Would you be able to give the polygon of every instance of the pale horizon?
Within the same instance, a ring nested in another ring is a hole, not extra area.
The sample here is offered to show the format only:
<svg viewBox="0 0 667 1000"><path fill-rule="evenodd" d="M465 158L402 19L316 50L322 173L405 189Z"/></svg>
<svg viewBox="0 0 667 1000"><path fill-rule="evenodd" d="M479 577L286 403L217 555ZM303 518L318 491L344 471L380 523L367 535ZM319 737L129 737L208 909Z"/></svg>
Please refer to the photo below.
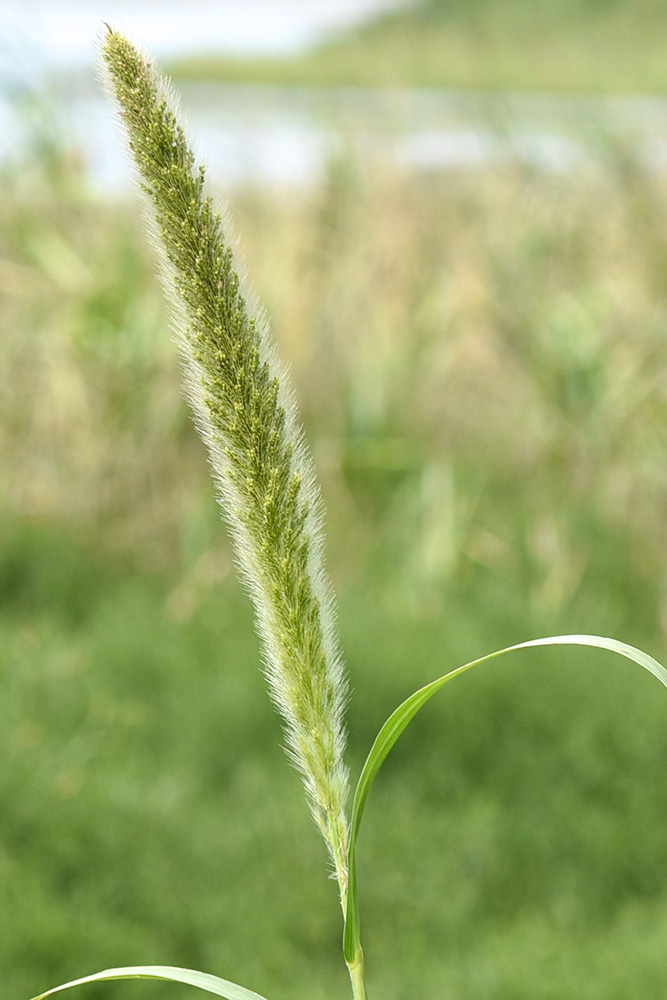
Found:
<svg viewBox="0 0 667 1000"><path fill-rule="evenodd" d="M26 61L46 64L50 68L84 68L89 65L105 21L111 23L161 58L200 52L217 52L231 54L290 54L305 50L330 35L354 26L386 12L408 6L415 0L320 0L315 4L310 0L198 0L158 3L154 0L25 0L19 4L3 1L0 6L3 29L0 63Z"/></svg>

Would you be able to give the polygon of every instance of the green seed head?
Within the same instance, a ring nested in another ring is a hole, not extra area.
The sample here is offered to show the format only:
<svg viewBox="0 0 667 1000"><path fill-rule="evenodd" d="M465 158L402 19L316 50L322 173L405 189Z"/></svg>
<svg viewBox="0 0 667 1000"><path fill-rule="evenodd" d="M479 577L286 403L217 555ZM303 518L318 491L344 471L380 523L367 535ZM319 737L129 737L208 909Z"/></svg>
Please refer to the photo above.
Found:
<svg viewBox="0 0 667 1000"><path fill-rule="evenodd" d="M224 516L231 532L241 573L254 603L272 697L285 722L288 753L303 776L311 808L329 846L343 897L347 879L345 799L347 794L347 772L343 762L346 682L336 634L334 599L324 566L322 503L284 369L278 361L265 318L255 309L240 277L223 221L205 192L203 167L197 165L176 115L168 83L122 35L109 29L102 45L110 83L149 204L164 286L173 305L174 328L182 351L187 391L199 430L207 446Z"/></svg>

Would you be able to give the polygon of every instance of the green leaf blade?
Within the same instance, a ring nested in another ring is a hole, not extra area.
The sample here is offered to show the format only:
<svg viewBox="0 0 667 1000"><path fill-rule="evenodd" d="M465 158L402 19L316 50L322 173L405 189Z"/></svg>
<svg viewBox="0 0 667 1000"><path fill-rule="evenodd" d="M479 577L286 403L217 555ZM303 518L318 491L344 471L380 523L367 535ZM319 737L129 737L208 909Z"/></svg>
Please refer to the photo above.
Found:
<svg viewBox="0 0 667 1000"><path fill-rule="evenodd" d="M96 982L126 979L144 979L170 981L192 986L228 1000L265 1000L260 995L238 985L209 974L198 971L168 966L134 966L130 967L113 968L60 985L32 999L43 1000L57 993L74 987Z"/></svg>
<svg viewBox="0 0 667 1000"><path fill-rule="evenodd" d="M402 733L417 714L434 695L451 680L477 665L493 660L513 651L544 646L568 645L597 648L618 654L644 668L667 688L667 670L650 655L632 646L614 639L592 635L564 635L531 640L500 649L468 663L440 677L412 694L390 715L381 728L372 746L361 773L355 792L352 809L348 858L349 868L348 895L344 937L344 954L348 964L353 963L361 953L356 862L356 842L367 799L374 780L382 764Z"/></svg>

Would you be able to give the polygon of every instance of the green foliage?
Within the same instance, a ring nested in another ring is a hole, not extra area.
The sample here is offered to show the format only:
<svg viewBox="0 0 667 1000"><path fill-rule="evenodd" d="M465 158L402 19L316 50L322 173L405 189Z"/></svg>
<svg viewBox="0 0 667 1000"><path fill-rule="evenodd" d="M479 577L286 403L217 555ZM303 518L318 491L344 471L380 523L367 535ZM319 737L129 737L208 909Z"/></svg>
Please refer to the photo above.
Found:
<svg viewBox="0 0 667 1000"><path fill-rule="evenodd" d="M184 569L171 580L93 558L71 537L49 547L23 530L20 543L32 574L68 545L70 584L88 595L85 613L76 623L47 604L19 612L3 603L0 632L6 667L0 680L2 780L2 870L12 917L4 921L0 973L8 996L29 997L55 983L110 965L169 962L218 971L270 997L344 997L347 984L338 968L340 932L333 887L321 876L325 855L310 831L298 783L278 754L279 726L269 708L256 667L258 651L245 599L231 581L200 586L191 616L193 578ZM522 661L461 678L403 734L375 783L358 846L369 993L398 1000L408 988L435 999L449 992L474 1000L481 976L493 999L576 995L577 980L588 1000L597 992L620 998L622 989L662 990L664 973L667 796L661 770L667 747L664 706L651 679L581 653L567 658L538 651L522 653ZM505 629L516 636L555 626L554 620L532 619L518 593L501 607L481 594L447 594L448 614L425 617L387 609L371 580L341 593L343 639L356 684L350 709L351 759L356 774L384 716L440 663L462 662L472 649L491 648ZM166 984L110 984L96 989L103 998L165 997ZM18 537L6 523L4 539Z"/></svg>

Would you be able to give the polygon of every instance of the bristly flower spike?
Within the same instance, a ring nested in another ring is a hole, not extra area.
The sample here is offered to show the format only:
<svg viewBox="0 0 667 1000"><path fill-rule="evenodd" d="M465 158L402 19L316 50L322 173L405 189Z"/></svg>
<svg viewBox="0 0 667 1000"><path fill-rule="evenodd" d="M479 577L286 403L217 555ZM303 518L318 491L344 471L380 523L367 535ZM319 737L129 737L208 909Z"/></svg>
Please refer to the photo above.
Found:
<svg viewBox="0 0 667 1000"><path fill-rule="evenodd" d="M102 45L110 82L152 212L153 228L162 263L161 278L174 308L174 326L183 356L188 394L199 430L207 446L223 512L231 533L242 576L253 600L272 698L284 719L288 753L303 776L311 809L328 845L345 908L347 885L347 825L345 806L349 779L343 761L345 738L343 719L347 689L337 636L333 593L324 567L322 503L289 386L262 314L248 308L249 295L242 285L223 222L204 190L204 166L197 166L174 111L169 86L127 39L109 28Z"/></svg>

